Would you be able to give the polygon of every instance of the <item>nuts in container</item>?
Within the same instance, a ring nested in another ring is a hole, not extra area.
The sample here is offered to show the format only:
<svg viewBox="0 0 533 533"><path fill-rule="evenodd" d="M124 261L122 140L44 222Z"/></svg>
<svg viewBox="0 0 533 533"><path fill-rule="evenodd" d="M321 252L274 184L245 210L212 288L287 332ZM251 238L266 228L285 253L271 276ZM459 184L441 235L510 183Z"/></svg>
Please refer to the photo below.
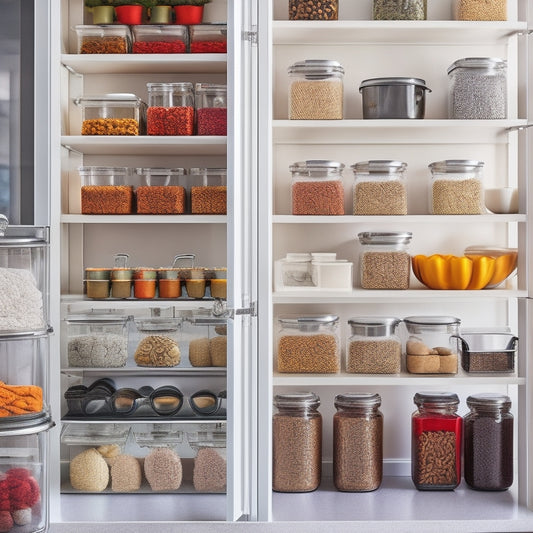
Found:
<svg viewBox="0 0 533 533"><path fill-rule="evenodd" d="M289 0L289 20L338 20L338 0Z"/></svg>

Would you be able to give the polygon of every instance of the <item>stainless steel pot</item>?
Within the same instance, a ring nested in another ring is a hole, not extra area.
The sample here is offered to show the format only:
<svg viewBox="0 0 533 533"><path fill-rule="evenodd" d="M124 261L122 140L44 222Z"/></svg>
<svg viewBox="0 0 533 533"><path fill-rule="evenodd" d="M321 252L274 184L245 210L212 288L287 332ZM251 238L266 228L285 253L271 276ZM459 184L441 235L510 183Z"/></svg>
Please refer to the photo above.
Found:
<svg viewBox="0 0 533 533"><path fill-rule="evenodd" d="M425 95L426 91L432 92L425 84L425 80L417 78L395 77L375 78L362 81L358 91L362 94L363 114L363 119L423 119L425 114Z"/></svg>

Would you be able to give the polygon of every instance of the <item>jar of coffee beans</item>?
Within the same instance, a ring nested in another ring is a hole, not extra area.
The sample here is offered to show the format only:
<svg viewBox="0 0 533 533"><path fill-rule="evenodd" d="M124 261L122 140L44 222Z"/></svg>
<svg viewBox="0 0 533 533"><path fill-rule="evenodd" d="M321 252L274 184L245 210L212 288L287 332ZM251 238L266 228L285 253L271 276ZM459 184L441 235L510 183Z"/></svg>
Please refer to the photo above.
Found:
<svg viewBox="0 0 533 533"><path fill-rule="evenodd" d="M309 492L318 488L321 480L321 468L322 418L318 410L320 399L317 395L311 392L296 392L276 395L274 399L274 406L279 410L273 417L273 490L280 492Z"/></svg>
<svg viewBox="0 0 533 533"><path fill-rule="evenodd" d="M459 485L461 478L461 447L463 420L457 413L459 401L457 394L446 392L420 392L415 394L414 401L418 408L412 415L412 479L417 489L422 490L452 490Z"/></svg>
<svg viewBox="0 0 533 533"><path fill-rule="evenodd" d="M399 161L383 160L374 160L372 161L358 162L351 166L354 176L353 199L353 215L407 215L407 189L404 176L407 164Z"/></svg>
<svg viewBox="0 0 533 533"><path fill-rule="evenodd" d="M348 393L336 395L334 402L337 411L333 418L333 438L334 442L333 457L334 481L335 486L339 491L366 492L375 490L381 485L383 468L383 416L379 409L381 398L379 394L367 393Z"/></svg>
<svg viewBox="0 0 533 533"><path fill-rule="evenodd" d="M338 20L338 0L289 0L289 20Z"/></svg>
<svg viewBox="0 0 533 533"><path fill-rule="evenodd" d="M373 0L373 20L426 20L427 16L427 0Z"/></svg>
<svg viewBox="0 0 533 533"><path fill-rule="evenodd" d="M466 483L471 487L478 490L505 490L513 484L513 416L510 412L511 404L510 398L506 395L494 393L479 393L468 397L466 402L471 411L464 417L464 475Z"/></svg>

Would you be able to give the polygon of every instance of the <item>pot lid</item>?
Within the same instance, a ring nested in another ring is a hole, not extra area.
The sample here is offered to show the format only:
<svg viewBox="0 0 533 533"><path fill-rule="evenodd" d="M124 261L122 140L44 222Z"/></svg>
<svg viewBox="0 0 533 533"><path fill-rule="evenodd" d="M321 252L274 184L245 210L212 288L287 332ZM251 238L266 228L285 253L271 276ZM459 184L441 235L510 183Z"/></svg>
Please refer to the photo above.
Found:
<svg viewBox="0 0 533 533"><path fill-rule="evenodd" d="M379 86L402 85L412 85L419 86L428 91L431 92L431 89L428 88L424 79L409 77L383 77L381 78L374 78L363 80L359 88L359 92L360 90L366 87Z"/></svg>

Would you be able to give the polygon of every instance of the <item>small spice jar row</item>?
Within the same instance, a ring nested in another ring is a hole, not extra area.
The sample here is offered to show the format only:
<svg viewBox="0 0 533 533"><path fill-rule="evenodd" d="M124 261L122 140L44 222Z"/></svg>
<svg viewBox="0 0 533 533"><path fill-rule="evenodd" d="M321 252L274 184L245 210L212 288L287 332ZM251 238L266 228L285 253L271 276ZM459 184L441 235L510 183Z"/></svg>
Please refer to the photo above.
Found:
<svg viewBox="0 0 533 533"><path fill-rule="evenodd" d="M448 119L507 119L507 64L505 60L491 57L470 57L458 59L448 69ZM290 120L340 120L344 118L344 68L337 60L302 60L288 67L289 83L288 116ZM426 92L431 92L423 78L390 76L362 80L358 90L362 95L362 114L364 119L421 119L425 117Z"/></svg>
<svg viewBox="0 0 533 533"><path fill-rule="evenodd" d="M455 393L441 392L419 392L413 398L418 409L412 414L411 460L412 480L417 490L453 490L461 482L461 453L464 446L464 478L468 486L477 490L506 490L513 484L513 416L510 411L511 401L507 395L492 393L475 394L468 397L466 402L471 411L463 418L457 414L459 399ZM381 406L381 396L376 393L348 392L335 395L334 404L337 411L333 417L333 480L337 490L349 492L367 492L379 489L383 478L383 441L387 438ZM317 489L321 482L322 468L322 417L318 409L321 399L313 392L280 393L273 399L277 412L273 417L273 490L280 492L309 492Z"/></svg>
<svg viewBox="0 0 533 533"><path fill-rule="evenodd" d="M210 214L221 215L227 213L227 170L220 168L142 168L85 166L78 169L81 179L81 213L90 215L101 214Z"/></svg>
<svg viewBox="0 0 533 533"><path fill-rule="evenodd" d="M460 331L460 319L452 316L410 316L403 319L385 316L360 316L351 318L347 322L348 331L345 346L345 369L346 373L369 374L400 374L403 368L411 374L457 374L459 359L464 371L470 373L514 373L518 338L504 328L497 331ZM303 315L282 315L277 318L278 326L276 334L277 371L281 373L304 373L327 374L340 372L342 343L339 316L307 314ZM405 330L400 332L399 326L403 323Z"/></svg>
<svg viewBox="0 0 533 533"><path fill-rule="evenodd" d="M227 53L227 26L223 24L181 25L165 25L152 24L148 25L77 25L75 29L78 40L77 54L179 54L190 53L194 54L217 53Z"/></svg>

